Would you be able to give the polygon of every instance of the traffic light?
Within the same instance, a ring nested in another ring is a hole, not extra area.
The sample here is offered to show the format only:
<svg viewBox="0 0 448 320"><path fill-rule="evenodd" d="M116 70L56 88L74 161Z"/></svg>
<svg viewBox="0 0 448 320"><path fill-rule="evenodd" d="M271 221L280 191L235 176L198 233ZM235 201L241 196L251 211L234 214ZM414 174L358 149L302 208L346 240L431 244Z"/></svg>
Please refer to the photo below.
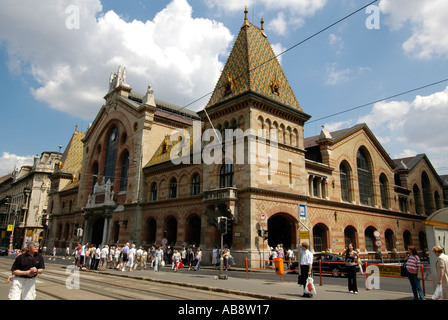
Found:
<svg viewBox="0 0 448 320"><path fill-rule="evenodd" d="M220 231L223 235L227 234L227 217L219 217L218 220L218 227Z"/></svg>

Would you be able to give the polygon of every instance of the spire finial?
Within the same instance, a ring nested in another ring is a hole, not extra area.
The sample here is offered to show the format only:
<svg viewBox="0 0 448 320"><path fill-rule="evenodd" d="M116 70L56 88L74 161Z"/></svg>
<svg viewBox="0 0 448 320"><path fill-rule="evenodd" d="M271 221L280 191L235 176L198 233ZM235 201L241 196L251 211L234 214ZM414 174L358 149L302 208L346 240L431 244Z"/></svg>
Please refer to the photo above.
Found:
<svg viewBox="0 0 448 320"><path fill-rule="evenodd" d="M245 8L244 14L245 12L245 17L244 22L242 26L243 27L247 26L249 27L250 25L248 21L247 13L248 15L247 5Z"/></svg>
<svg viewBox="0 0 448 320"><path fill-rule="evenodd" d="M264 28L264 20L262 17L261 22L261 29L263 32Z"/></svg>

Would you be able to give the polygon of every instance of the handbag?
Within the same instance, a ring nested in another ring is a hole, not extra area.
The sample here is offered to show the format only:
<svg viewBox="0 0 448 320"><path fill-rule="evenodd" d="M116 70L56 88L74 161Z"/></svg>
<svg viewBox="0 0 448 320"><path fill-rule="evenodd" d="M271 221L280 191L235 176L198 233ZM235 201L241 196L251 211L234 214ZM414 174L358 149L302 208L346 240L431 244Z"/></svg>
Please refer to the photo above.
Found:
<svg viewBox="0 0 448 320"><path fill-rule="evenodd" d="M433 300L442 300L443 298L443 289L441 284L438 284L432 297Z"/></svg>
<svg viewBox="0 0 448 320"><path fill-rule="evenodd" d="M407 274L406 263L406 262L402 264L404 265L401 265L400 270L401 268L400 273L401 271L401 277L407 277Z"/></svg>
<svg viewBox="0 0 448 320"><path fill-rule="evenodd" d="M316 290L314 284L313 278L310 275L307 279L307 280L304 291L307 294L316 294Z"/></svg>
<svg viewBox="0 0 448 320"><path fill-rule="evenodd" d="M165 262L163 259L161 262L161 266L164 267L165 266Z"/></svg>

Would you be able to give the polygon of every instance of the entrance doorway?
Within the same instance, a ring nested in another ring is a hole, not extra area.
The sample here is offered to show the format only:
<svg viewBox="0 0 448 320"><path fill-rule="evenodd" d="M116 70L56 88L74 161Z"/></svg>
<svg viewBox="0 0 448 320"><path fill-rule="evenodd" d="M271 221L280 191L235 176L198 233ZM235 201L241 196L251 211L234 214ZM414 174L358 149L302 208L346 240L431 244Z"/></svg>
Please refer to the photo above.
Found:
<svg viewBox="0 0 448 320"><path fill-rule="evenodd" d="M100 217L96 219L93 225L92 232L91 240L90 243L93 244L97 245L102 244L103 237L104 225L105 219L101 217Z"/></svg>
<svg viewBox="0 0 448 320"><path fill-rule="evenodd" d="M283 248L295 248L297 243L296 230L296 222L294 218L289 215L285 213L278 213L269 218L268 223L268 246L275 248L279 244L283 244Z"/></svg>

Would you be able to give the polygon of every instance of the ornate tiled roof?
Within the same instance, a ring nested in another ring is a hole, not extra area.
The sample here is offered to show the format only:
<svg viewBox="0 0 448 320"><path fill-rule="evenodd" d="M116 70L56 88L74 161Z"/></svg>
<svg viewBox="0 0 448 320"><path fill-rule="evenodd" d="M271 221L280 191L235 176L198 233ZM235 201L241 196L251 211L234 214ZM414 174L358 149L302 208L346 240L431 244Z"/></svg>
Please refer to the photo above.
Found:
<svg viewBox="0 0 448 320"><path fill-rule="evenodd" d="M206 107L209 108L238 96L247 92L253 92L297 110L303 111L300 106L291 88L280 64L264 32L263 27L260 29L247 20L247 9L246 12L246 18L237 38L213 93Z"/></svg>
<svg viewBox="0 0 448 320"><path fill-rule="evenodd" d="M84 132L77 131L76 128L68 145L65 150L60 162L59 170L63 172L77 174L81 169L83 157L83 144L82 140L85 136Z"/></svg>

